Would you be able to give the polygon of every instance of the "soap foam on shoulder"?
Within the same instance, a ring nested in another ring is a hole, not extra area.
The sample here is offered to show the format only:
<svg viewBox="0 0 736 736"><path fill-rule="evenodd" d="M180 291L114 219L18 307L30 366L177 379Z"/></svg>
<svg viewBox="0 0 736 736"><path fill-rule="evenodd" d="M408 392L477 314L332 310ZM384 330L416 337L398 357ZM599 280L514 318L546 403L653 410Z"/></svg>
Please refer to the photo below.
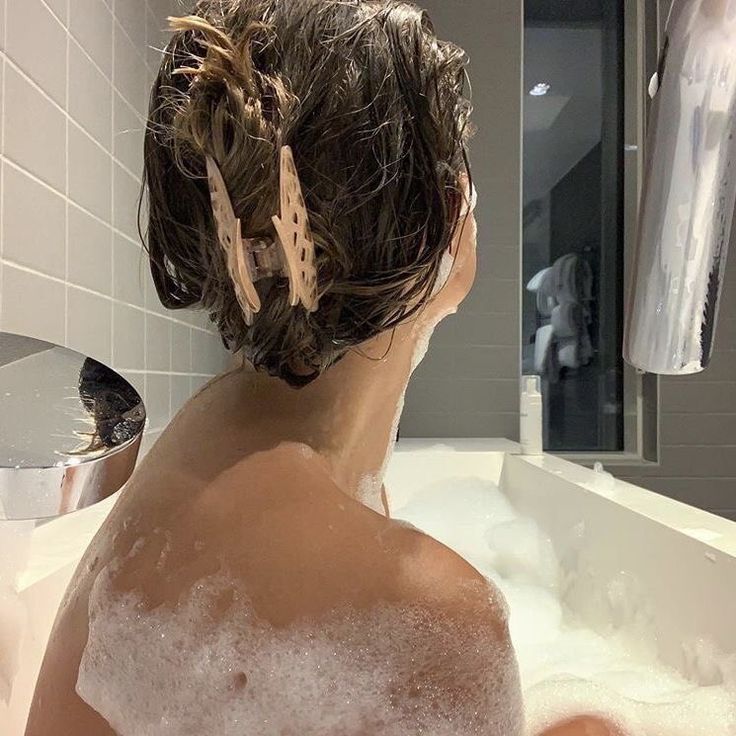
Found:
<svg viewBox="0 0 736 736"><path fill-rule="evenodd" d="M221 573L198 582L173 610L162 605L150 611L136 594L115 592L109 571L102 571L91 591L88 641L80 664L77 691L81 698L104 717L120 736L208 735L215 736L271 736L375 733L384 736L516 736L522 733L517 671L511 647L500 647L481 629L461 638L452 622L419 606L400 607L384 604L368 612L345 608L317 621L305 621L277 629L257 617L246 596L236 591L232 579ZM421 674L437 666L437 662L452 662L430 679ZM436 659L438 650L453 655ZM223 593L230 602L222 609ZM454 696L446 697L449 682Z"/></svg>

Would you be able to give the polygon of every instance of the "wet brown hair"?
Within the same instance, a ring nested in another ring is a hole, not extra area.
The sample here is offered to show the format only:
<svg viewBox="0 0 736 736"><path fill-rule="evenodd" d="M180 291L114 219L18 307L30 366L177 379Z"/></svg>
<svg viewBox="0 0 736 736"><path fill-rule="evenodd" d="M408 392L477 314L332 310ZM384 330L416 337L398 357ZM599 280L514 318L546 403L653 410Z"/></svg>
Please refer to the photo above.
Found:
<svg viewBox="0 0 736 736"><path fill-rule="evenodd" d="M437 279L441 257L450 244L460 212L459 175L466 169L465 150L469 119L464 54L458 47L437 39L427 15L412 4L395 0L200 0L188 16L171 20L173 32L151 93L150 113L145 140L145 183L149 216L145 235L153 278L162 304L173 309L197 306L207 310L230 350L242 349L253 365L298 387L312 381L350 349L412 317L427 302ZM282 145L292 146L314 235L320 300L317 313L289 307L287 279L275 278L256 283L263 305L252 326L246 326L216 235L206 178L205 155L211 155L218 163L246 237L272 234L271 216L279 212L279 152Z"/></svg>

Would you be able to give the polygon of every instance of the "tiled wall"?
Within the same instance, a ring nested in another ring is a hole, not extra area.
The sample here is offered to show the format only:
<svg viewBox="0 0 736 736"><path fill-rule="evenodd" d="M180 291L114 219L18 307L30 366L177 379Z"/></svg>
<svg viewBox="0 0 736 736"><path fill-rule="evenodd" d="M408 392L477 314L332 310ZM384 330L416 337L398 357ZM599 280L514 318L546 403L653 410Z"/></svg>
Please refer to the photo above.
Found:
<svg viewBox="0 0 736 736"><path fill-rule="evenodd" d="M471 56L470 74L473 85L474 121L479 130L471 144L473 176L479 194L476 212L478 223L478 275L472 293L457 315L445 320L437 330L428 353L409 388L399 433L405 437L497 437L518 438L519 424L520 329L521 149L521 77L523 14L522 3L503 0L424 0L421 4L428 9L440 36L458 42Z"/></svg>
<svg viewBox="0 0 736 736"><path fill-rule="evenodd" d="M219 340L202 314L165 311L156 298L137 232L136 211L141 176L143 132L149 86L158 61L166 16L176 8L171 0L0 0L0 72L2 113L0 117L0 329L22 333L66 345L115 367L145 395L152 433L163 427L191 393L225 364Z"/></svg>

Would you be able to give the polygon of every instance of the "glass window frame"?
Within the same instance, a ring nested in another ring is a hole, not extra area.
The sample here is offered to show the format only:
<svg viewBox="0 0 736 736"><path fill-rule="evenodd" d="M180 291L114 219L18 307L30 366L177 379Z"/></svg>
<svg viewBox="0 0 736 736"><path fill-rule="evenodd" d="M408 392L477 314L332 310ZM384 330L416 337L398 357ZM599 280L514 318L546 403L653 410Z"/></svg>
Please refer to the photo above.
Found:
<svg viewBox="0 0 736 736"><path fill-rule="evenodd" d="M661 37L666 20L662 0L621 0L624 5L624 161L623 195L624 306L630 282L638 220L638 212L644 174L646 128L649 106L648 81L657 67ZM659 463L659 378L651 374L643 374L624 362L624 451L563 452L554 454L578 463L591 464L599 459L609 466L648 466Z"/></svg>

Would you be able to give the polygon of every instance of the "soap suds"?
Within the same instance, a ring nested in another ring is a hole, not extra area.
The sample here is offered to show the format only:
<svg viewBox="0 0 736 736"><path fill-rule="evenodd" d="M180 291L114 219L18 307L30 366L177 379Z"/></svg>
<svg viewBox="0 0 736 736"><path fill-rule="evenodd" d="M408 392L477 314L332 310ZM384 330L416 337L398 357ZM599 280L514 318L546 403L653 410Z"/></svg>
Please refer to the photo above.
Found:
<svg viewBox="0 0 736 736"><path fill-rule="evenodd" d="M381 495L381 490L383 482L383 477L382 472L375 474L367 474L361 477L357 489L356 497L361 503L377 513L385 516L385 511Z"/></svg>
<svg viewBox="0 0 736 736"><path fill-rule="evenodd" d="M425 326L417 336L414 350L412 354L409 374L407 378L407 383L400 395L390 429L388 444L379 470L375 473L369 473L361 477L357 491L357 499L366 506L383 515L385 514L381 493L386 472L392 458L404 405L409 379L427 354L432 336L438 324L446 317L454 313L456 309L449 309L440 315L431 323ZM451 269L454 259L445 254L449 261L447 268Z"/></svg>
<svg viewBox="0 0 736 736"><path fill-rule="evenodd" d="M496 645L494 637L481 629L460 636L452 620L418 606L381 605L365 612L346 607L316 621L304 620L279 629L258 618L244 593L222 572L198 582L173 610L163 605L150 610L135 593L116 593L107 569L97 578L90 595L89 638L80 664L77 694L108 721L120 736L274 736L373 733L383 736L521 736L523 728L518 700L518 673L510 647ZM422 674L440 668L435 679ZM454 696L446 697L448 681ZM414 687L415 676L423 687Z"/></svg>
<svg viewBox="0 0 736 736"><path fill-rule="evenodd" d="M526 733L530 736L573 715L597 715L618 725L627 736L733 736L736 732L736 669L703 641L685 646L688 678L659 664L654 653L655 625L635 576L623 573L600 588L611 619L603 634L581 626L566 604L571 587L570 568L585 527L572 529L569 551L557 550L533 520L519 516L496 486L476 478L463 478L424 489L394 515L455 549L501 589L510 610L510 630L519 670L509 649L499 647L478 631L461 642L450 621L436 618L420 607L381 606L367 613L345 608L317 621L303 621L277 629L257 617L247 597L224 572L202 580L173 609L162 606L151 609L134 593L118 593L113 587L114 566L101 572L91 590L89 637L80 666L77 693L115 728L119 736L172 736L207 733L216 736L280 736L366 732L389 736L464 736L468 734L515 736L524 729L514 696L519 675L525 699ZM472 701L456 702L454 711L429 688L412 700L402 691L429 656L430 650L460 652L459 661L473 665L447 674ZM230 604L213 616L225 593ZM574 572L584 582L585 570Z"/></svg>
<svg viewBox="0 0 736 736"><path fill-rule="evenodd" d="M519 662L529 736L535 736L543 729L577 714L599 715L617 724L627 736L733 736L736 732L736 661L720 657L703 642L688 646L688 679L656 661L656 624L646 603L646 595L632 575L623 573L603 587L609 619L603 635L580 625L566 603L571 587L582 596L592 588L570 579L549 539L533 520L519 516L495 484L476 478L461 478L422 490L408 503L394 513L457 551L499 587L510 606L510 633ZM565 568L574 560L575 546L585 528L571 530L571 546ZM584 582L585 570L574 571Z"/></svg>

